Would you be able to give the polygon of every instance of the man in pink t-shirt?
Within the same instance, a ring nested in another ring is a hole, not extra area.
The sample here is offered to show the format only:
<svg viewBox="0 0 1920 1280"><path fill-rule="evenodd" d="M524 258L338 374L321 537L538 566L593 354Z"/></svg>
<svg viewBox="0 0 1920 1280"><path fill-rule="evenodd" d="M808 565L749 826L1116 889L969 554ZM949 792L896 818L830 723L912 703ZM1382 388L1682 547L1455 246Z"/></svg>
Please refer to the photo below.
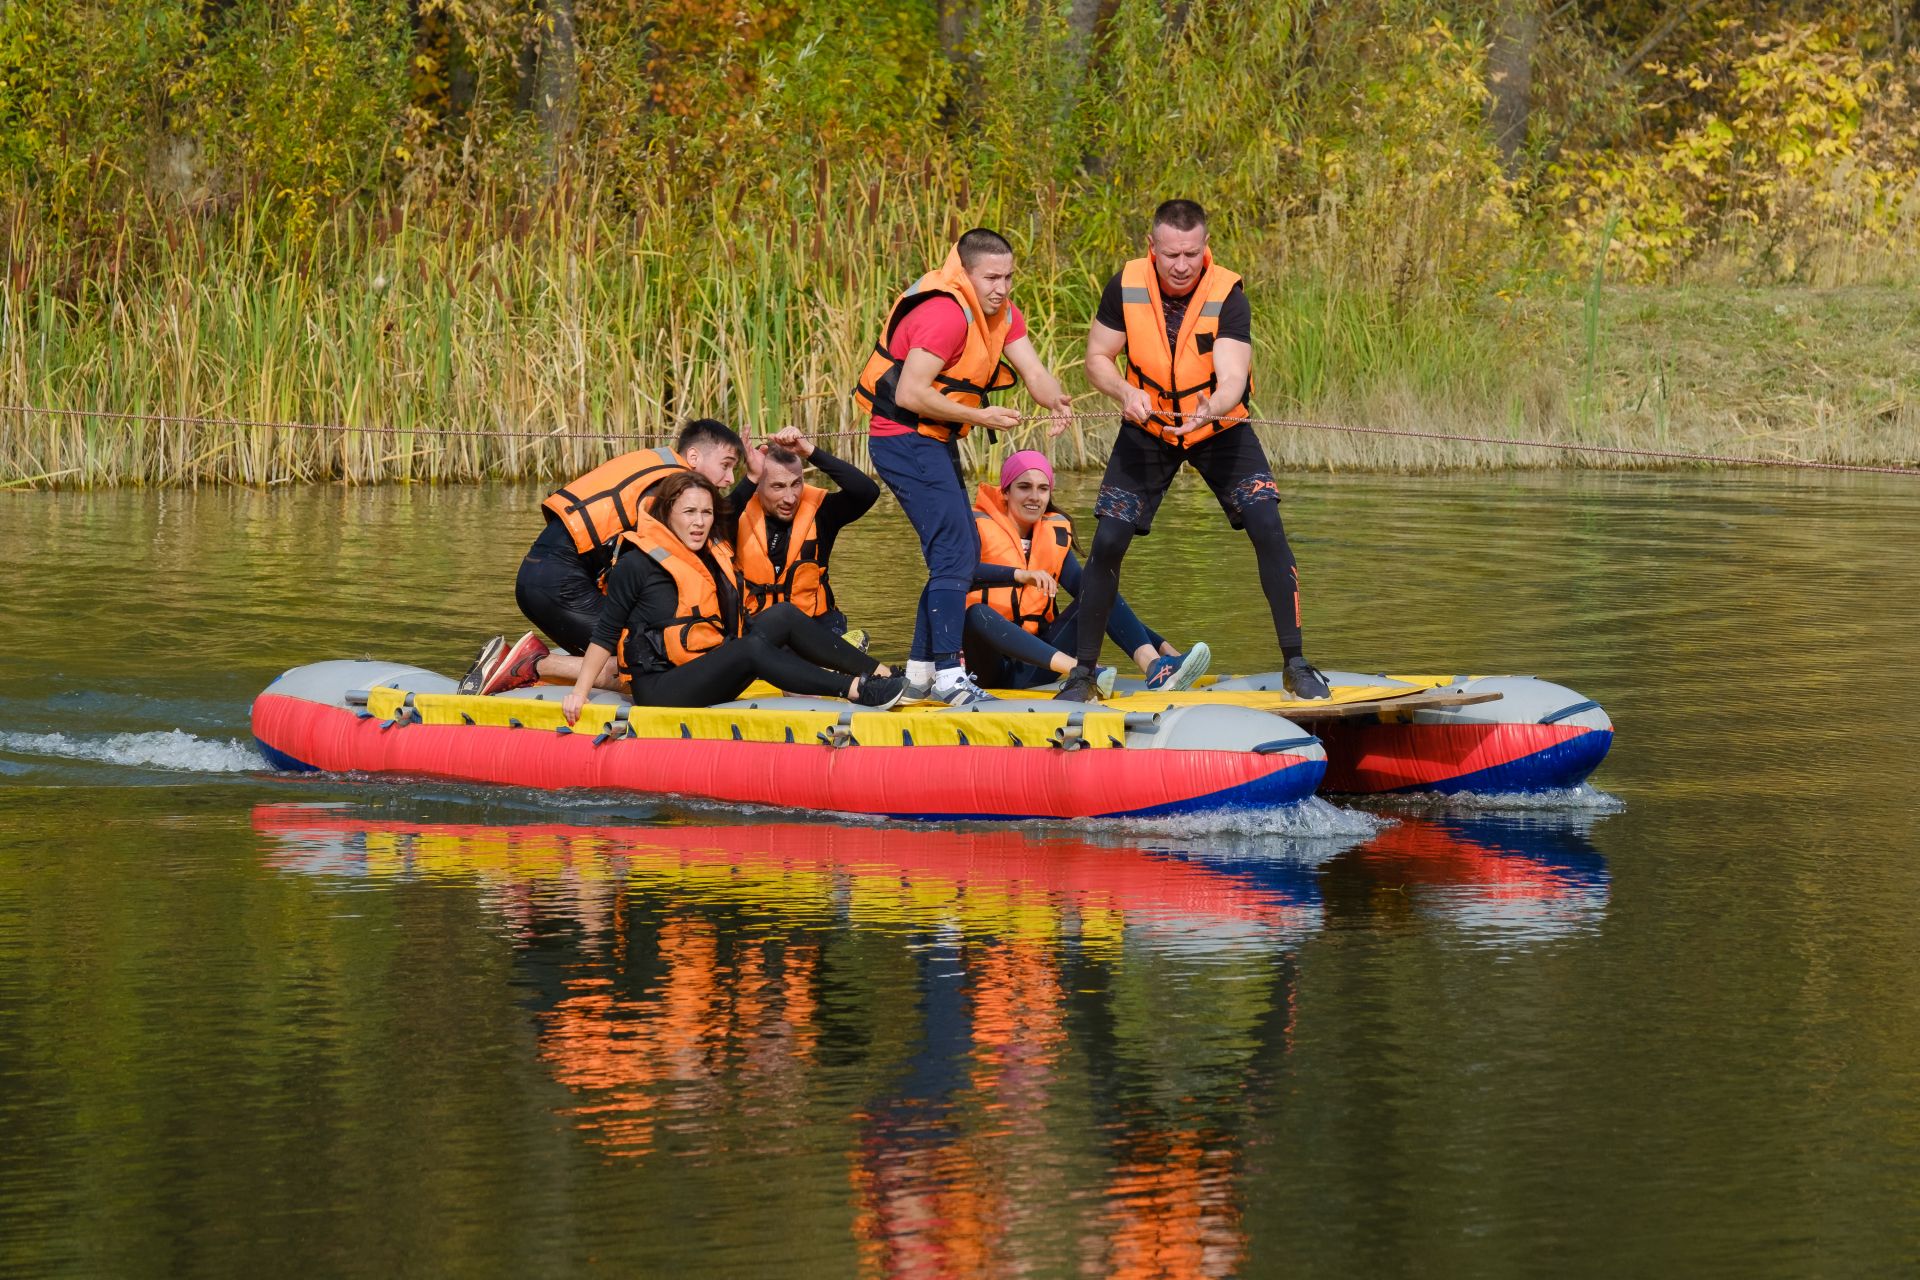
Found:
<svg viewBox="0 0 1920 1280"><path fill-rule="evenodd" d="M1014 264L1012 245L994 231L978 228L963 234L946 266L922 280L920 291L896 302L884 356L871 357L856 396L872 407L870 453L876 470L896 496L920 538L930 577L921 595L907 670L909 697L932 698L958 706L989 698L967 675L961 660L967 595L980 569L979 542L957 448L958 428L1012 429L1020 420L1014 409L988 404L989 392L1009 384L1001 360L1025 383L1034 400L1053 413L1049 435L1058 435L1070 423L1070 398L1033 349L1022 314L1009 301Z"/></svg>
<svg viewBox="0 0 1920 1280"><path fill-rule="evenodd" d="M965 349L969 325L961 304L950 296L940 296L926 302L909 313L888 343L889 353L896 359L905 360L914 349L926 352L939 359L938 368L943 369L957 361ZM914 433L916 428L881 416L877 413L870 419L870 431L873 436L896 436ZM1027 328L1023 313L1009 300L1005 304L1010 316L1006 340L1009 348L1027 337ZM1011 428L1019 420L1013 410L1004 407L989 411Z"/></svg>

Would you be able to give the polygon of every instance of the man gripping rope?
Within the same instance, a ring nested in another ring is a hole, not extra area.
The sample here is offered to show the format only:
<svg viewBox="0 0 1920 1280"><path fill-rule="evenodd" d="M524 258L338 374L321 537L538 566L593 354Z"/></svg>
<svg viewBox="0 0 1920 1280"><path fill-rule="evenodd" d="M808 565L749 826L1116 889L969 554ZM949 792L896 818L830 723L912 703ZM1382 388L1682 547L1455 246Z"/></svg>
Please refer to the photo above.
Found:
<svg viewBox="0 0 1920 1280"><path fill-rule="evenodd" d="M1154 514L1182 464L1192 465L1209 485L1233 527L1245 531L1251 540L1283 660L1284 685L1298 698L1319 699L1331 696L1327 681L1304 657L1295 562L1280 519L1278 490L1259 438L1242 420L1248 416L1251 357L1251 310L1238 276L1217 265L1210 255L1204 209L1192 200L1170 200L1157 207L1148 233L1148 256L1130 261L1109 281L1090 329L1085 363L1092 387L1120 404L1123 418L1095 505L1097 523L1082 581L1076 664L1057 698L1079 702L1095 699L1095 668L1110 612L1118 594L1120 566L1133 537L1149 533ZM1125 355L1124 373L1114 362Z"/></svg>
<svg viewBox="0 0 1920 1280"><path fill-rule="evenodd" d="M1028 337L1024 318L1009 298L1015 268L1012 246L998 233L978 227L962 235L940 268L924 276L896 301L853 394L857 404L871 411L870 452L876 470L894 493L919 536L930 576L920 598L907 672L909 697L937 699L958 707L990 697L969 678L961 662L967 598L979 560L979 542L956 443L970 428L1011 429L1020 418L1011 408L990 406L989 395L1022 379L1036 402L1053 412L1052 436L1070 423L1070 400L1053 374L1041 362Z"/></svg>

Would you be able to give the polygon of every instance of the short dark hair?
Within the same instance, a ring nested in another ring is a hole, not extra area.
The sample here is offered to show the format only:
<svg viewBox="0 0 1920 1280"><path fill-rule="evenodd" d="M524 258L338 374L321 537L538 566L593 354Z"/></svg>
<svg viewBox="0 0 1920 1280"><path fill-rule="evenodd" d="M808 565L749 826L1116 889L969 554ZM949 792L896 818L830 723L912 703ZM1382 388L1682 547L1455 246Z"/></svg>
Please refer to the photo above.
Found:
<svg viewBox="0 0 1920 1280"><path fill-rule="evenodd" d="M1188 231L1207 226L1206 212L1199 203L1186 199L1171 199L1162 203L1155 209L1150 227L1166 226L1175 231Z"/></svg>
<svg viewBox="0 0 1920 1280"><path fill-rule="evenodd" d="M680 471L669 475L655 486L648 503L649 513L665 524L667 514L689 488L703 489L712 499L716 525L723 523L730 513L726 498L712 482L696 472Z"/></svg>
<svg viewBox="0 0 1920 1280"><path fill-rule="evenodd" d="M971 269L981 257L1014 254L1013 246L1001 234L986 228L976 227L963 234L957 242L957 250L963 268Z"/></svg>
<svg viewBox="0 0 1920 1280"><path fill-rule="evenodd" d="M766 446L766 460L786 466L795 466L804 467L804 460L797 452L782 445L775 444Z"/></svg>
<svg viewBox="0 0 1920 1280"><path fill-rule="evenodd" d="M744 452L742 441L735 431L717 419L701 418L690 422L680 431L675 448L680 454L697 445L718 446L730 446L738 453Z"/></svg>

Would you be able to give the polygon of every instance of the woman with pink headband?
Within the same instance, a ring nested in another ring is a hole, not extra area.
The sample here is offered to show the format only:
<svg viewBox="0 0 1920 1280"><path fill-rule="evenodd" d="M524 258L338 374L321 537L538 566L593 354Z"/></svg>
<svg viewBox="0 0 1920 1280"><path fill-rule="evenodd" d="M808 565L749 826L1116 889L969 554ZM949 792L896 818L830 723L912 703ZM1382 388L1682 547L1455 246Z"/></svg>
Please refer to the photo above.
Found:
<svg viewBox="0 0 1920 1280"><path fill-rule="evenodd" d="M1057 593L1077 594L1082 566L1073 549L1073 524L1052 502L1054 471L1047 457L1034 450L1021 450L1010 456L1002 467L999 486L980 484L973 509L982 552L965 618L965 654L969 674L982 686L1030 689L1072 671L1078 638L1078 605L1057 608ZM1108 621L1107 636L1132 656L1152 690L1188 689L1206 670L1211 657L1207 644L1197 642L1184 654L1146 626L1123 600L1116 600ZM1101 666L1095 678L1103 697L1111 693L1115 669Z"/></svg>

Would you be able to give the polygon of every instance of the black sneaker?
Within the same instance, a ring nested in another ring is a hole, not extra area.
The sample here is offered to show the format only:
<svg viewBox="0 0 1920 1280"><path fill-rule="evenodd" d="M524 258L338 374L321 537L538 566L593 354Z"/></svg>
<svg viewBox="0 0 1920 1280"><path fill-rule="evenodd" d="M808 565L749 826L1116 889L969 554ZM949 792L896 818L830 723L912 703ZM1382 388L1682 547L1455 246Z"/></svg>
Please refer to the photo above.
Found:
<svg viewBox="0 0 1920 1280"><path fill-rule="evenodd" d="M1095 673L1084 667L1076 666L1067 677L1061 688L1054 696L1054 700L1077 702L1091 702L1099 700L1095 680Z"/></svg>
<svg viewBox="0 0 1920 1280"><path fill-rule="evenodd" d="M504 635L492 637L482 648L475 662L458 684L456 692L461 695L474 695L478 694L490 670L500 657L505 647Z"/></svg>
<svg viewBox="0 0 1920 1280"><path fill-rule="evenodd" d="M850 700L857 705L877 710L887 710L899 703L906 693L907 681L903 673L884 677L874 675L861 677L858 690Z"/></svg>
<svg viewBox="0 0 1920 1280"><path fill-rule="evenodd" d="M1331 697L1331 689L1323 674L1303 657L1294 657L1287 662L1282 673L1285 687L1295 698L1303 700L1323 700Z"/></svg>

